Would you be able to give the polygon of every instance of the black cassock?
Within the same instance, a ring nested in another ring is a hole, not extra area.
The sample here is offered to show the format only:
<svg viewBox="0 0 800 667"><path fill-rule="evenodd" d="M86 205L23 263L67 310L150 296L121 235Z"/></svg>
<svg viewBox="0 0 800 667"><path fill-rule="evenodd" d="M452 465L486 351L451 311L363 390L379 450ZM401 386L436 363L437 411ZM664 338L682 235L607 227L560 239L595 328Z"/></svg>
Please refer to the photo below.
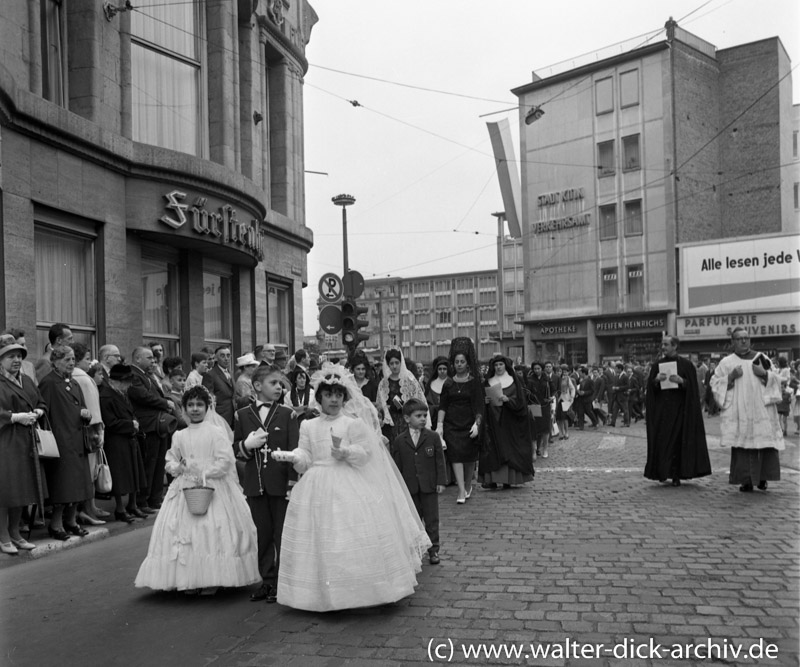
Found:
<svg viewBox="0 0 800 667"><path fill-rule="evenodd" d="M706 440L695 367L689 360L679 356L675 358L661 357L652 365L646 389L647 461L644 474L647 479L662 480L673 478L687 479L710 475L711 469ZM672 361L677 362L677 374L685 381L677 388L662 390L659 382L655 379L659 372L659 364Z"/></svg>

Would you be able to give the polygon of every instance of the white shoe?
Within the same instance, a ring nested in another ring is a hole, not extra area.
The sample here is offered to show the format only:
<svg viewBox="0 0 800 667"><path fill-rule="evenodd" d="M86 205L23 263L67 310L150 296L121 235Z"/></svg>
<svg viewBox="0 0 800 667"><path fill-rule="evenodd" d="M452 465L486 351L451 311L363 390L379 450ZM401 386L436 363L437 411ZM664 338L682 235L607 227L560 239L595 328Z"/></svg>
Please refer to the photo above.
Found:
<svg viewBox="0 0 800 667"><path fill-rule="evenodd" d="M549 455L547 451L545 450L542 454L542 458L548 458Z"/></svg>

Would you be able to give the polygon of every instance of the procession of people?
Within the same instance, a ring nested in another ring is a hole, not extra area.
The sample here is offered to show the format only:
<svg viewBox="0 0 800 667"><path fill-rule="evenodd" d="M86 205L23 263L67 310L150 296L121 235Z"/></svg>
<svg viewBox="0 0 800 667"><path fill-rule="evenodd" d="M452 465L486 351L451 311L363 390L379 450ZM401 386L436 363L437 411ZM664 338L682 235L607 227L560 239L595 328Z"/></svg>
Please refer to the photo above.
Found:
<svg viewBox="0 0 800 667"><path fill-rule="evenodd" d="M162 345L155 343L134 347L128 364L115 344L102 345L96 362L64 323L49 331L48 372L26 363L24 332L9 330L0 340L0 550L9 555L36 548L30 532L47 517L47 532L55 541L87 536L86 525L155 520L147 553L135 578L135 586L211 596L219 588L253 586L250 599L318 612L391 603L414 593L423 563L437 565L448 556L439 521L439 497L448 485L456 485L455 504L464 507L474 497L475 483L484 491L519 488L535 481L534 462L568 447L569 429L612 427L621 411L623 429L644 418L647 436L645 478L679 487L683 481L712 475L703 419L719 415L722 445L732 448L728 481L746 493L780 480L780 454L790 415L798 432L798 366L754 351L744 328L731 331L732 352L706 373L679 353L679 338L665 334L660 357L645 365L614 363L576 368L537 361L527 368L499 354L482 367L470 338L454 338L448 357L438 357L428 371L392 347L376 364L360 351L347 363L323 361L300 349L292 358L268 344L235 358L226 344L192 353L188 377L179 357L164 358ZM116 504L112 513L94 505L103 461L110 467L110 489L105 492ZM46 447L51 433L56 453ZM556 436L565 444L553 450Z"/></svg>

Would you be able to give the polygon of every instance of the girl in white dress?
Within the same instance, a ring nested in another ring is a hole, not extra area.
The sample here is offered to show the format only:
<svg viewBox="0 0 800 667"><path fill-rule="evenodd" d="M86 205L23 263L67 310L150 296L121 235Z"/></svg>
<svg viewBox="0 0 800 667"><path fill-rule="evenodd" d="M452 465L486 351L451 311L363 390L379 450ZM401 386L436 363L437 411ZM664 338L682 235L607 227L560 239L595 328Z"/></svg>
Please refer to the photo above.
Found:
<svg viewBox="0 0 800 667"><path fill-rule="evenodd" d="M184 411L190 423L187 429L176 432L173 436L172 446L166 455L166 471L175 478L170 485L154 525L147 554L135 580L135 586L163 590L212 593L219 587L237 587L250 585L262 581L258 570L256 529L236 475L235 461L230 440L224 432L205 418L212 400L208 390L199 384L186 391L182 398ZM188 509L183 489L200 485L212 487L214 492L206 515L194 515Z"/></svg>
<svg viewBox="0 0 800 667"><path fill-rule="evenodd" d="M302 422L298 449L288 452L277 452L281 460L290 461L302 476L292 491L283 530L277 601L290 607L313 611L322 611L379 605L394 602L413 593L417 584L416 574L421 571L421 558L431 544L398 471L391 459L381 438L376 410L358 388L352 375L340 366L327 365L312 378L313 403L321 412L320 417Z"/></svg>

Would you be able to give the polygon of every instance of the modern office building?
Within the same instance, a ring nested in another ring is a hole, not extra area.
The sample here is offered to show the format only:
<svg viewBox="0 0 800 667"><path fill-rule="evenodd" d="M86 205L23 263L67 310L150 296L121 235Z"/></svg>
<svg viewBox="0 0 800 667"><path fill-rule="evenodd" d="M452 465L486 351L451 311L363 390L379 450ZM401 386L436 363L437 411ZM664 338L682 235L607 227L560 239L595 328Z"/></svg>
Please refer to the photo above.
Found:
<svg viewBox="0 0 800 667"><path fill-rule="evenodd" d="M0 268L4 281L0 296L0 325L24 328L33 358L43 351L49 325L62 321L95 350L106 341L115 343L127 354L144 340L161 340L168 355L187 355L205 345L231 344L235 355L267 341L295 348L303 336L301 290L306 281L306 258L314 238L305 224L303 136L303 75L308 66L304 53L317 15L305 0L291 2L141 0L131 3L88 0L4 0L0 5Z"/></svg>
<svg viewBox="0 0 800 667"><path fill-rule="evenodd" d="M778 37L720 50L669 20L663 39L543 79L534 72L532 81L513 90L520 102L521 216L524 245L526 359L563 359L572 364L610 359L649 359L658 353L662 331L682 335L682 351L721 355L728 347L729 324L706 325L706 316L720 317L720 306L711 292L689 304L686 299L702 284L680 284L703 275L701 269L684 271L680 261L706 244L720 254L732 249L722 242L768 237L770 252L782 245L796 249L800 224L797 166L797 108L792 105L791 63ZM798 255L771 276L785 288L782 299L764 300L743 288L748 278L727 276L741 284L739 294L726 294L726 315L748 316L766 325L753 331L761 348L797 356L800 343L795 325L800 317ZM684 313L695 316L694 324L682 322Z"/></svg>

